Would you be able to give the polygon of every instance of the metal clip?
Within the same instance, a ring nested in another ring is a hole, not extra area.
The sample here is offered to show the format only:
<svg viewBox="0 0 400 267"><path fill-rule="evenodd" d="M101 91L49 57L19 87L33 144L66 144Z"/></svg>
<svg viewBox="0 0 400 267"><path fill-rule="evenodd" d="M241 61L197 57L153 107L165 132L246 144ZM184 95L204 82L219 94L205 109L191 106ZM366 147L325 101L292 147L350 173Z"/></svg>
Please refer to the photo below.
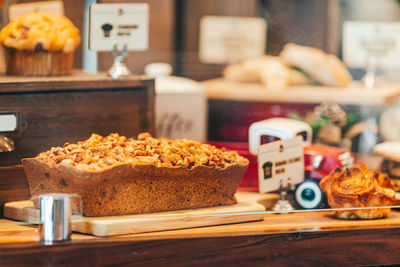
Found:
<svg viewBox="0 0 400 267"><path fill-rule="evenodd" d="M373 55L370 55L368 58L368 64L367 62L366 72L363 78L362 79L364 86L367 90L370 90L375 88L377 83L377 73L380 66L379 65L378 59L377 56Z"/></svg>
<svg viewBox="0 0 400 267"><path fill-rule="evenodd" d="M114 58L114 63L113 65L108 72L108 73L112 78L117 79L121 77L125 77L130 75L131 73L123 61L128 56L127 45L125 44L122 51L118 50L117 45L114 45L113 52L112 50L111 54Z"/></svg>
<svg viewBox="0 0 400 267"><path fill-rule="evenodd" d="M286 198L287 196L287 192L290 188L290 178L288 178L286 182L286 186L284 186L283 181L282 179L280 182L279 192L280 194L280 200L278 200L276 204L273 206L272 210L275 211L281 211L281 213L288 213L286 212L295 210L293 206L291 204Z"/></svg>

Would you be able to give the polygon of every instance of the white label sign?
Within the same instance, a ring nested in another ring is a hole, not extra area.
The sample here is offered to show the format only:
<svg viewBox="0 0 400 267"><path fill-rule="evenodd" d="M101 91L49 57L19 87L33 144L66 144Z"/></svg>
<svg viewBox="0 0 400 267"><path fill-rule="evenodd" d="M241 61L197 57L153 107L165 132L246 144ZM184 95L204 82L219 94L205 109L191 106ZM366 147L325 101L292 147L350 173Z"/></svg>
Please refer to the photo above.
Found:
<svg viewBox="0 0 400 267"><path fill-rule="evenodd" d="M285 187L289 183L293 185L298 184L304 181L304 168L303 145L303 141L301 137L295 137L295 138L269 143L259 146L258 153L258 167L259 191L263 193L278 190L281 185Z"/></svg>
<svg viewBox="0 0 400 267"><path fill-rule="evenodd" d="M17 127L17 119L16 115L12 114L3 114L5 115L0 115L0 132L8 132L15 131Z"/></svg>
<svg viewBox="0 0 400 267"><path fill-rule="evenodd" d="M21 15L22 15L29 12L36 11L43 11L56 14L63 15L64 15L64 9L63 2L61 1L41 1L37 2L31 2L27 3L15 4L10 5L9 10L9 19L10 21L15 19Z"/></svg>
<svg viewBox="0 0 400 267"><path fill-rule="evenodd" d="M261 18L251 17L208 16L201 18L200 25L199 50L199 58L202 63L215 64L226 64L236 62L241 60L259 56L265 54L267 25L265 20Z"/></svg>
<svg viewBox="0 0 400 267"><path fill-rule="evenodd" d="M373 63L384 68L400 68L400 22L363 22L349 21L344 23L343 34L343 57L344 61L349 67L360 68L366 68L368 64Z"/></svg>
<svg viewBox="0 0 400 267"><path fill-rule="evenodd" d="M89 49L97 51L113 51L115 44L119 50L126 46L128 50L146 50L148 46L149 9L148 4L95 4L90 6L90 24L89 45Z"/></svg>

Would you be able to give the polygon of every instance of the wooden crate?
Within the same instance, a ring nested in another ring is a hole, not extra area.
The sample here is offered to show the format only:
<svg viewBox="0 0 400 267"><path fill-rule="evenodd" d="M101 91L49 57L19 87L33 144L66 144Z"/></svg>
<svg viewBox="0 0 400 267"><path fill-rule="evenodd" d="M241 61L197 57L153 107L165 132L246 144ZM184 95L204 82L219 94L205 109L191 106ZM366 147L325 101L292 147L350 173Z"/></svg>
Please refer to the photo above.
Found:
<svg viewBox="0 0 400 267"><path fill-rule="evenodd" d="M107 135L114 132L131 137L146 130L154 135L154 80L144 76L136 76L115 80L105 74L93 75L77 72L70 76L48 77L21 77L1 76L0 81L0 114L15 112L20 116L17 132L0 133L5 134L15 139L15 151L0 153L0 206L8 201L25 199L29 198L28 186L21 163L21 158L32 157L54 146L62 146L66 141L71 143L89 138L92 133Z"/></svg>

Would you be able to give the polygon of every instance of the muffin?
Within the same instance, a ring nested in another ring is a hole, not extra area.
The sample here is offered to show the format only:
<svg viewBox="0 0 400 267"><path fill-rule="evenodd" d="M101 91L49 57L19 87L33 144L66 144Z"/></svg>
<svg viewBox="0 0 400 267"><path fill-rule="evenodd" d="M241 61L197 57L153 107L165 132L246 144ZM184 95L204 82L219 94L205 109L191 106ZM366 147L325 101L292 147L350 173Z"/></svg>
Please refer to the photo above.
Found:
<svg viewBox="0 0 400 267"><path fill-rule="evenodd" d="M371 209L357 209L336 211L336 217L343 219L375 219L387 217L391 208L377 208L384 206L391 206L394 204L395 196L394 188L389 178L386 174L369 171L367 167L363 164L358 164L351 168L338 168L334 170L320 182L320 186L326 195L330 207L335 208L346 208L371 207Z"/></svg>
<svg viewBox="0 0 400 267"><path fill-rule="evenodd" d="M73 63L73 55L81 40L78 30L69 19L63 16L40 11L34 11L23 15L14 20L1 30L0 35L0 43L5 47L6 70L6 74L19 75L35 75L39 76L68 74L72 71Z"/></svg>

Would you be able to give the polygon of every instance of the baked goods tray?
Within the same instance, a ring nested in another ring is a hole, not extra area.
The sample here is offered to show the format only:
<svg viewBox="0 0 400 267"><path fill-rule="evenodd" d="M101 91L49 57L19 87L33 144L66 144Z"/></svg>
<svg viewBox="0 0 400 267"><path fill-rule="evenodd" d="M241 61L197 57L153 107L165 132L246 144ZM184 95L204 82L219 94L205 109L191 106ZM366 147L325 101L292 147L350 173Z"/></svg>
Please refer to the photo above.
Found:
<svg viewBox="0 0 400 267"><path fill-rule="evenodd" d="M109 236L170 230L219 225L263 220L264 216L265 206L271 206L280 196L273 194L264 196L262 202L258 202L260 194L255 194L244 192L238 192L236 196L238 203L234 205L186 210L162 212L147 214L95 217L83 217L72 222L72 230L76 232L98 236ZM39 221L39 210L34 207L31 200L6 203L4 207L4 217L11 219L34 224Z"/></svg>

